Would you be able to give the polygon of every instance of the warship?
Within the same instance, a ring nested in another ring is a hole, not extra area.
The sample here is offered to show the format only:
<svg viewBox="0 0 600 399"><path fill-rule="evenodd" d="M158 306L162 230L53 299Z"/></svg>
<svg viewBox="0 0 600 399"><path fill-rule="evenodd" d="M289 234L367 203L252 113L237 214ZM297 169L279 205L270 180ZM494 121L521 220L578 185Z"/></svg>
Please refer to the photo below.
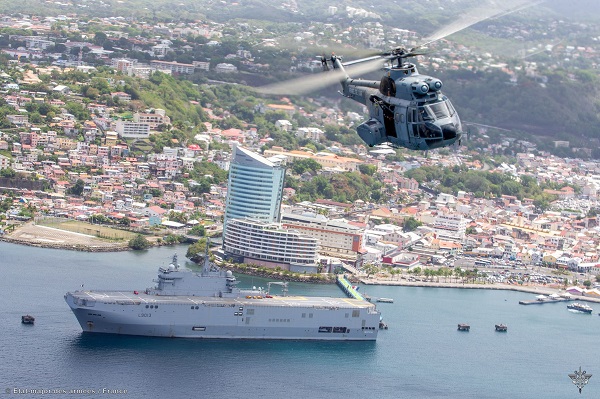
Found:
<svg viewBox="0 0 600 399"><path fill-rule="evenodd" d="M261 288L244 290L237 287L238 282L231 271L222 269L209 260L209 255L205 254L202 269L199 273L179 267L176 254L169 266L159 268L155 287L140 291L116 291L82 290L65 293L65 299L75 315L84 332L147 336L216 339L271 339L294 340L376 340L381 319L381 315L374 304L361 299L328 297L287 296L287 282L269 282L267 291ZM272 284L282 286L281 294L275 295L270 293Z"/></svg>

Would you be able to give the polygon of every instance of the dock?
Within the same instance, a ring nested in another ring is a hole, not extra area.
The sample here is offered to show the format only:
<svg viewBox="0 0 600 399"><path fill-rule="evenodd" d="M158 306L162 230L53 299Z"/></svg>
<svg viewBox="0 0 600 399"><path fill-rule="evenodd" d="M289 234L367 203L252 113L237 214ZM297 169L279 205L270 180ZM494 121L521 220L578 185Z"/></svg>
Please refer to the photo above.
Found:
<svg viewBox="0 0 600 399"><path fill-rule="evenodd" d="M361 300L366 300L351 284L345 277L344 275L338 275L337 280L336 279L337 284L348 297L351 298Z"/></svg>
<svg viewBox="0 0 600 399"><path fill-rule="evenodd" d="M519 301L519 304L524 305L538 305L546 303L550 303L563 302L569 301L572 299L562 298L549 298L541 300L539 299L531 300L525 300Z"/></svg>

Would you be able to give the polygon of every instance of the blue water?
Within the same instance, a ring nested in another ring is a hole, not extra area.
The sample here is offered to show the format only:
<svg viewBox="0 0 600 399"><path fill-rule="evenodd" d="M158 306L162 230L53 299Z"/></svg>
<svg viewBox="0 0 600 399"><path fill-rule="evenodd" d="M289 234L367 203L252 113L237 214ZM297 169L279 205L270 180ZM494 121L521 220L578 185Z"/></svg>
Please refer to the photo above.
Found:
<svg viewBox="0 0 600 399"><path fill-rule="evenodd" d="M126 398L489 398L600 398L600 307L593 315L575 314L559 303L530 306L517 305L519 300L533 298L532 294L504 291L395 287L360 287L372 296L394 298L395 304L378 304L390 329L381 331L377 342L199 341L195 340L93 335L84 334L63 298L65 292L81 288L142 290L151 285L159 265L166 266L175 250L183 261L184 247L156 248L147 251L96 254L25 247L0 242L0 393L12 388L31 389L127 390ZM292 284L289 292L316 295L341 296L337 286ZM567 375L580 367L595 375L580 395ZM241 275L241 286L265 286L265 280ZM34 326L21 325L20 316L29 313L37 318ZM471 325L470 333L457 332L456 325L463 322ZM508 333L498 333L493 330L496 323L508 324ZM86 395L44 395L48 397L77 397ZM18 397L43 397L25 394Z"/></svg>

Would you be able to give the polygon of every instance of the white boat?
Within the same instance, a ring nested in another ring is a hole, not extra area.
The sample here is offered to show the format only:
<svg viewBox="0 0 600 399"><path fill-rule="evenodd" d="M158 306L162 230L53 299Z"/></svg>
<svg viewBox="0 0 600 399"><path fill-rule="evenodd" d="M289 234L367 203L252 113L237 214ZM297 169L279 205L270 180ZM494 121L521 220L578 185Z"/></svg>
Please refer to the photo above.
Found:
<svg viewBox="0 0 600 399"><path fill-rule="evenodd" d="M573 310L590 314L592 313L593 309L588 305L576 302L571 304L567 305L568 310Z"/></svg>
<svg viewBox="0 0 600 399"><path fill-rule="evenodd" d="M379 298L378 297L377 302L386 303L392 303L394 302L393 298Z"/></svg>

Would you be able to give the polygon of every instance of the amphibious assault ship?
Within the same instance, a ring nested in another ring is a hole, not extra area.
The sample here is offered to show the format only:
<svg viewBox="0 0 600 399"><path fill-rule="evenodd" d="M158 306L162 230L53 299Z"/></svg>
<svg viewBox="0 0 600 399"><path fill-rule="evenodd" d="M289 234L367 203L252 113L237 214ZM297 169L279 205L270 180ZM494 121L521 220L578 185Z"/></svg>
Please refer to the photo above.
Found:
<svg viewBox="0 0 600 399"><path fill-rule="evenodd" d="M327 297L287 296L287 283L270 283L267 292L261 289L243 290L236 287L238 282L232 272L221 269L211 262L207 253L200 273L179 268L176 254L168 268L159 267L156 286L142 291L97 291L79 290L65 294L65 300L74 313L84 332L166 337L229 339L347 340L376 340L380 321L380 313L374 304L359 299ZM283 295L270 295L271 284L283 285Z"/></svg>

